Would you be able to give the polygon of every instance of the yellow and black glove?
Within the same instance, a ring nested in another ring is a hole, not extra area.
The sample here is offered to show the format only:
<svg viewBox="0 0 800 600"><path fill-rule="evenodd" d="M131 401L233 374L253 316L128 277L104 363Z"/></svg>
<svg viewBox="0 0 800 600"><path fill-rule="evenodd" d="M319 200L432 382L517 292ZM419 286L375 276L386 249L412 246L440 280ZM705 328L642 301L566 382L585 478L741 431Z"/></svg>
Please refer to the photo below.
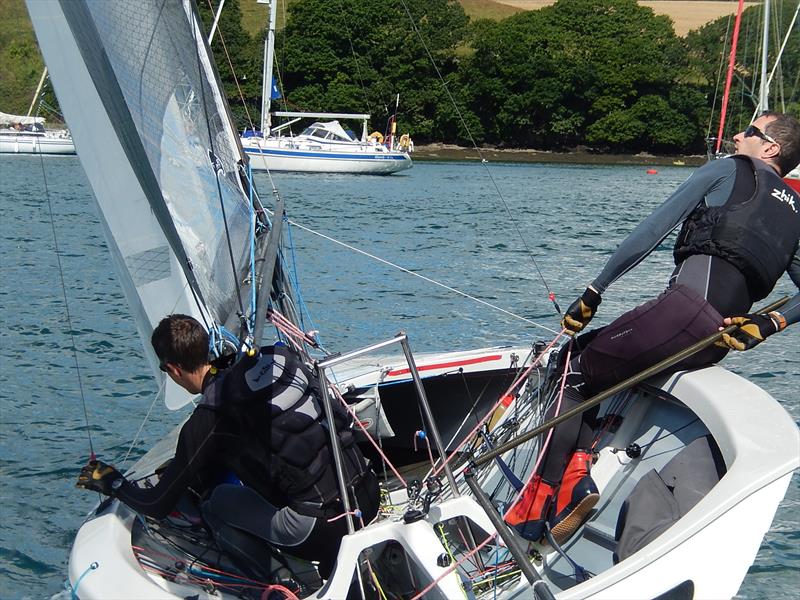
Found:
<svg viewBox="0 0 800 600"><path fill-rule="evenodd" d="M738 351L743 351L751 349L759 344L769 336L782 330L786 327L786 319L776 311L764 315L760 314L749 314L730 318L730 324L739 325L738 329L729 334L723 332L721 346L725 346Z"/></svg>
<svg viewBox="0 0 800 600"><path fill-rule="evenodd" d="M561 326L567 330L566 333L573 335L584 329L595 315L597 308L601 302L601 295L589 286L581 296L569 306L561 322Z"/></svg>
<svg viewBox="0 0 800 600"><path fill-rule="evenodd" d="M111 496L121 485L124 481L123 476L112 466L97 460L92 460L82 468L75 487L96 491L107 496Z"/></svg>

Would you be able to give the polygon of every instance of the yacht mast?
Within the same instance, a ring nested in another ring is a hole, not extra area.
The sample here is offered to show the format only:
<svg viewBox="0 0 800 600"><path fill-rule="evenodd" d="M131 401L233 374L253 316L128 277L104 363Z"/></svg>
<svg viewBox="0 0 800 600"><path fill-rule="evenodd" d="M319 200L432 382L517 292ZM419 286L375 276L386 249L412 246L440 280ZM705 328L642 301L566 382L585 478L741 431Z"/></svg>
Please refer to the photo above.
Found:
<svg viewBox="0 0 800 600"><path fill-rule="evenodd" d="M770 22L770 0L764 0L763 5L764 16L763 17L763 29L762 52L761 69L759 99L759 113L769 110L767 69L768 55L769 30Z"/></svg>
<svg viewBox="0 0 800 600"><path fill-rule="evenodd" d="M277 0L257 0L257 4L269 4L269 19L264 49L263 66L262 98L261 127L262 134L264 138L269 136L271 124L269 113L271 101L272 89L273 56L274 52L275 28L277 9Z"/></svg>
<svg viewBox="0 0 800 600"><path fill-rule="evenodd" d="M26 116L30 117L33 110L36 105L39 98L40 93L48 71L46 66L45 66L36 90Z"/></svg>

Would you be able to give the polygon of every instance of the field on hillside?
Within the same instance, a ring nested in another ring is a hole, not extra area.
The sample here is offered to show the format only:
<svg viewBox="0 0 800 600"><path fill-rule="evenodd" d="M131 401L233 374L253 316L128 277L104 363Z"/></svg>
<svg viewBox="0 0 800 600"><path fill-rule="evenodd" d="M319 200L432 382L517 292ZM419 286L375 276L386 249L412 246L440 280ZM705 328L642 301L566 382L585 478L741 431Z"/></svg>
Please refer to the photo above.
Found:
<svg viewBox="0 0 800 600"><path fill-rule="evenodd" d="M652 8L656 14L667 15L672 19L676 33L684 37L688 32L722 16L735 14L737 3L730 0L640 0L639 4ZM500 20L523 10L535 10L554 4L555 0L459 0L466 13L473 19L485 18ZM239 4L241 9L243 27L252 35L257 35L264 28L267 17L266 5L257 3L253 0L240 0ZM286 14L286 6L297 0L278 0L277 14L278 18L278 29L282 29ZM760 3L758 2L745 2L746 8Z"/></svg>
<svg viewBox="0 0 800 600"><path fill-rule="evenodd" d="M653 9L656 14L669 16L673 20L675 30L678 35L683 36L709 22L726 15L735 14L737 6L736 2L717 0L639 0L639 4ZM554 4L554 0L496 0L492 3L498 3L524 10L534 10ZM758 2L745 2L745 8L758 4ZM462 3L466 11L466 2Z"/></svg>

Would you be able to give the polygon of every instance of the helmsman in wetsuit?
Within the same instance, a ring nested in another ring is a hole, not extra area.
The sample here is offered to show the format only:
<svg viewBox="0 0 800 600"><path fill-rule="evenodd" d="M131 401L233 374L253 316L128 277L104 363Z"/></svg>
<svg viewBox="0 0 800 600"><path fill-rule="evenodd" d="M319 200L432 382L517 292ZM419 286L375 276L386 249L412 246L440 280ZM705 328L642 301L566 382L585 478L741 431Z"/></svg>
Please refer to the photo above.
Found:
<svg viewBox="0 0 800 600"><path fill-rule="evenodd" d="M739 325L738 331L724 337L719 346L713 345L678 364L664 373L707 366L722 359L730 349L749 350L771 335L800 320L800 292L779 310L766 315L750 314L753 304L767 296L785 271L800 289L800 197L780 178L800 163L800 123L791 116L766 112L734 138L737 155L703 165L629 235L610 258L602 272L567 310L561 324L571 335L582 331L593 317L608 286L639 263L679 225L683 224L674 249L676 267L663 294L623 315L607 326L577 338L579 354L570 361L561 411L566 413L590 397L657 363L729 324ZM541 467L505 518L524 538L538 542L543 536L548 522L557 543L565 542L580 526L599 499L598 489L589 475L593 425L600 407L595 407L555 427Z"/></svg>
<svg viewBox="0 0 800 600"><path fill-rule="evenodd" d="M112 496L138 512L158 519L167 516L189 489L201 495L201 515L223 551L247 574L253 577L268 577L274 564L267 543L299 558L319 561L319 574L327 579L333 567L342 537L347 533L346 519L327 520L343 513L330 440L329 427L318 393L318 382L298 354L281 345L263 347L260 352L239 359L232 367L219 371L208 362L209 340L205 327L189 316L174 314L163 319L152 333L152 344L164 372L189 392L203 397L180 431L175 455L152 488L142 488L128 481L112 466L94 460L84 467L76 485ZM377 479L354 442L345 410L335 408L335 423L343 453L343 463L352 505L360 510L365 524L377 514L379 495ZM219 483L234 478L237 483Z"/></svg>

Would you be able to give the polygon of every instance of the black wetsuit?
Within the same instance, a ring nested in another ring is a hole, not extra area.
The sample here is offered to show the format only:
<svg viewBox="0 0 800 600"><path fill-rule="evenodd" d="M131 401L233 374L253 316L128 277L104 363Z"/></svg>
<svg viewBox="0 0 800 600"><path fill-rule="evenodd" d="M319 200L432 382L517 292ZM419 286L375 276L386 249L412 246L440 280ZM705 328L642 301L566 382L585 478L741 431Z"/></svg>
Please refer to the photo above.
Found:
<svg viewBox="0 0 800 600"><path fill-rule="evenodd" d="M334 563L341 539L347 532L345 519L330 522L326 519L342 512L334 466L327 439L318 440L324 447L313 452L315 456L326 457L321 466L316 466L311 486L298 495L298 482L303 472L288 478L270 443L275 434L270 411L262 408L269 403L263 401L256 405L241 404L235 409L231 409L232 402L219 391L226 391L225 378L230 374L223 371L220 375L208 374L203 383L204 398L181 428L175 455L153 488L141 488L125 480L114 496L136 511L157 518L166 517L190 488L203 496L202 515L218 542L249 575L256 577L267 575L270 552L264 548L264 541L301 558L320 561L320 575L327 577ZM377 481L356 446L345 449L345 467L354 491L351 502L363 512L366 522L377 514L379 494ZM320 406L312 388L305 388L296 397ZM245 485L219 483L232 473Z"/></svg>
<svg viewBox="0 0 800 600"><path fill-rule="evenodd" d="M669 280L667 290L659 297L623 315L606 327L578 337L583 343L581 354L570 362L570 374L560 410L565 412L575 407L590 395L602 391L717 330L723 317L747 314L751 310L754 300L743 272L723 258L695 253L679 263ZM638 264L699 207L722 207L734 197L750 197L756 190L755 178L743 176L739 159L729 158L711 162L698 169L658 208L635 228L614 253L591 286L601 294L615 281ZM593 423L599 408L595 407L555 428L541 472L543 479L558 484L571 453L576 448L588 449L594 436ZM722 359L728 350L713 346L673 367L672 371L706 366ZM788 324L800 321L800 292L780 309ZM795 244L794 255L786 271L800 289L800 251Z"/></svg>

